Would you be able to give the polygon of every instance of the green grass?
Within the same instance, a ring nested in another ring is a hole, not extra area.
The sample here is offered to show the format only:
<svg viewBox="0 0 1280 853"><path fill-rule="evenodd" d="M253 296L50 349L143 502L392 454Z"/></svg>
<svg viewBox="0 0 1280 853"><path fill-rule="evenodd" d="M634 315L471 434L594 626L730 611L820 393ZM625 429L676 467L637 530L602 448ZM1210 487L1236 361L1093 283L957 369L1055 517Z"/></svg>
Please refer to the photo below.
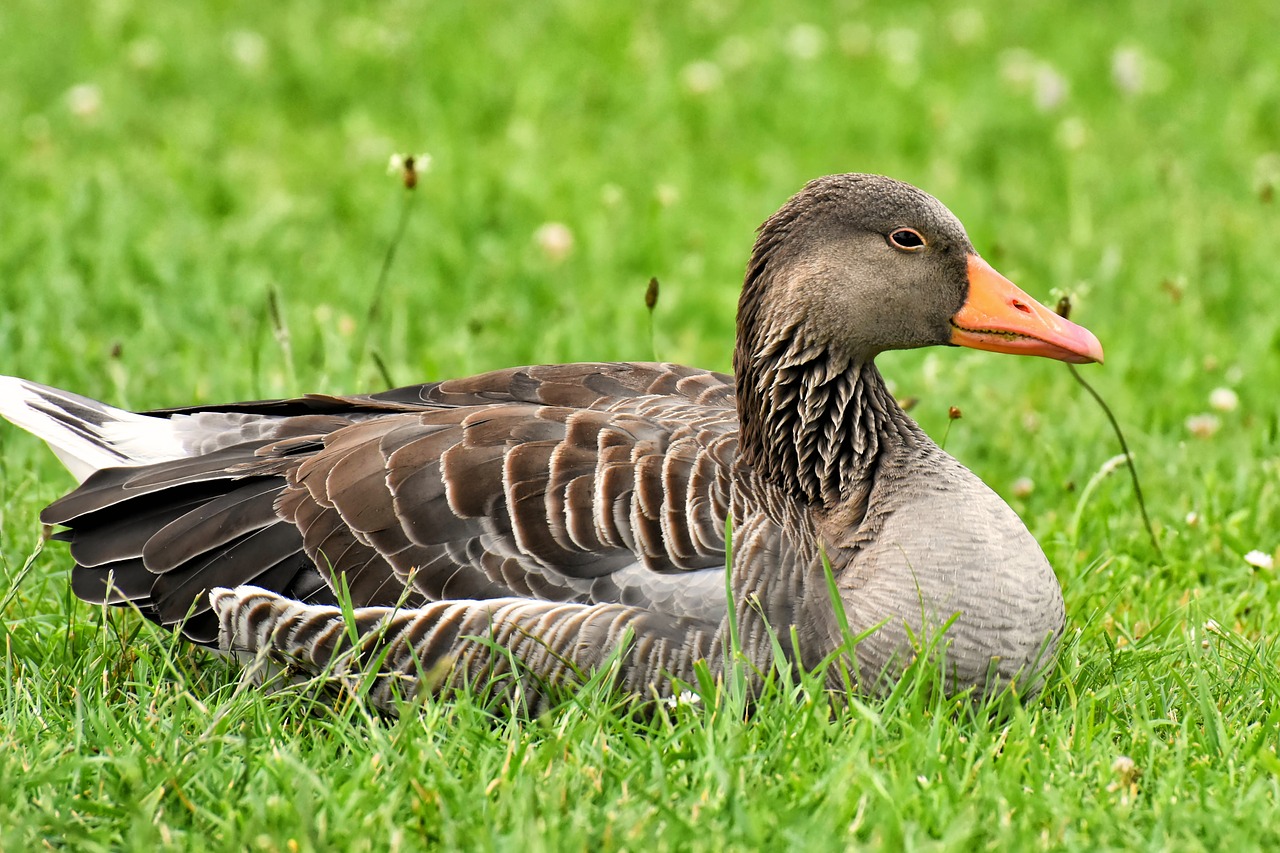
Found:
<svg viewBox="0 0 1280 853"><path fill-rule="evenodd" d="M491 718L466 696L387 721L352 703L317 708L296 688L267 696L240 683L235 669L119 612L106 613L72 599L64 547L52 544L21 572L41 536L36 513L71 481L37 441L0 428L0 780L0 849L408 849L426 846L529 849L915 848L1248 849L1279 846L1280 573L1246 564L1246 552L1280 547L1280 260L1280 78L1274 48L1280 8L1268 0L1235 3L1031 4L814 3L786 15L744 0L657 4L443 2L222 4L6 0L0 19L0 332L0 369L137 408L378 386L378 371L355 347L364 333L401 384L521 363L651 357L645 285L660 278L655 347L663 359L728 369L737 289L754 227L808 178L835 171L882 171L942 197L996 267L1046 303L1064 290L1107 348L1107 366L1084 371L1115 408L1135 451L1164 558L1152 551L1122 470L1084 488L1117 449L1102 415L1059 364L953 350L890 354L880 365L935 437L958 405L946 447L1010 500L1042 543L1066 590L1069 646L1040 698L996 715L937 698L922 674L889 700L829 710L811 683L778 688L748 717L728 698L632 720L597 690L538 720ZM375 325L363 325L404 191L384 170L390 152L432 152ZM1240 398L1207 439L1186 429L1219 386ZM549 259L532 237L544 222L564 222L576 238L566 259ZM1146 84L1127 93L1113 79L1118 50L1142 70ZM267 316L273 289L289 334L286 351Z"/></svg>

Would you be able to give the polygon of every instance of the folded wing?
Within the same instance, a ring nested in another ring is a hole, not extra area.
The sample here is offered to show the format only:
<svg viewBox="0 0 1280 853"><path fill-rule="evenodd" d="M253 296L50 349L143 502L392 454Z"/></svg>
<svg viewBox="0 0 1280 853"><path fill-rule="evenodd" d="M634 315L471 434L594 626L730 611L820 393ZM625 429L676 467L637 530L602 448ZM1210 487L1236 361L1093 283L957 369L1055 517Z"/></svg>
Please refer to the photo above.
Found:
<svg viewBox="0 0 1280 853"><path fill-rule="evenodd" d="M306 605L332 605L343 587L356 607L417 607L432 601L475 601L516 598L587 605L620 604L665 616L717 622L724 611L724 534L737 425L730 377L669 365L622 363L521 368L359 397L320 396L151 413L140 423L149 436L163 424L167 450L180 446L181 457L101 468L41 515L46 523L64 525L77 565L72 581L78 595L92 601L131 602L161 624L178 625L197 642L216 643L218 625L207 595L209 589L251 584ZM99 458L127 457L128 427L99 427ZM37 401L63 425L73 415L59 408L55 391Z"/></svg>

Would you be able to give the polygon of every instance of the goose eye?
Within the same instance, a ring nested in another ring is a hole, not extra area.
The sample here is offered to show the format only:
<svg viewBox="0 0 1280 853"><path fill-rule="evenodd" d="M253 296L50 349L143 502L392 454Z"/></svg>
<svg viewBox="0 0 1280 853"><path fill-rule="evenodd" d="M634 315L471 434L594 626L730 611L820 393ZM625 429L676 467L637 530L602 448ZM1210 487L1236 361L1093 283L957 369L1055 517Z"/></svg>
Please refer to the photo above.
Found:
<svg viewBox="0 0 1280 853"><path fill-rule="evenodd" d="M898 249L905 251L917 251L925 247L925 240L918 232L910 228L900 228L889 234L888 239L891 245Z"/></svg>

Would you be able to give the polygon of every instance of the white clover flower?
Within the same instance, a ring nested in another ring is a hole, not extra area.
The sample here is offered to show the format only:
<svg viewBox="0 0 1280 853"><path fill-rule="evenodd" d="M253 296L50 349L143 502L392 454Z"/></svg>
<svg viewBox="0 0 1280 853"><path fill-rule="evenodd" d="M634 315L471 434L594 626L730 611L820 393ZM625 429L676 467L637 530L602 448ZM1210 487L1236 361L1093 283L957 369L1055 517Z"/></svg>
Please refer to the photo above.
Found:
<svg viewBox="0 0 1280 853"><path fill-rule="evenodd" d="M1212 414L1201 413L1186 417L1184 424L1186 429L1194 436L1201 439L1210 439L1220 430L1221 423L1218 417Z"/></svg>
<svg viewBox="0 0 1280 853"><path fill-rule="evenodd" d="M1238 408L1239 402L1238 394L1232 389L1227 387L1217 387L1211 392L1209 398L1209 403L1210 407L1216 410L1224 412L1231 412Z"/></svg>
<svg viewBox="0 0 1280 853"><path fill-rule="evenodd" d="M1115 49L1112 56L1111 74L1114 85L1123 95L1134 96L1145 93L1158 92L1167 86L1169 79L1168 66L1136 46L1126 46Z"/></svg>
<svg viewBox="0 0 1280 853"><path fill-rule="evenodd" d="M1197 527L1200 521L1200 515L1195 511L1189 511L1185 517L1185 523L1190 527Z"/></svg>
<svg viewBox="0 0 1280 853"><path fill-rule="evenodd" d="M679 706L688 706L690 707L700 705L702 700L700 695L690 690L682 690L679 694L667 697L664 701L667 707L672 708Z"/></svg>
<svg viewBox="0 0 1280 853"><path fill-rule="evenodd" d="M816 25L805 23L801 23L794 26L788 34L786 43L788 52L796 59L806 61L815 59L825 50L827 38L826 33Z"/></svg>
<svg viewBox="0 0 1280 853"><path fill-rule="evenodd" d="M555 263L559 263L569 256L574 246L574 237L572 232L566 224L558 222L549 222L540 226L534 233L534 241L541 250L546 258Z"/></svg>
<svg viewBox="0 0 1280 853"><path fill-rule="evenodd" d="M1120 91L1127 95L1133 95L1142 91L1144 87L1144 72L1142 56L1135 48L1129 47L1116 50L1112 57L1111 71L1113 82Z"/></svg>
<svg viewBox="0 0 1280 853"><path fill-rule="evenodd" d="M1023 48L1012 48L1002 52L999 58L1001 77L1012 87L1019 90L1026 91L1035 75L1039 60L1029 51Z"/></svg>
<svg viewBox="0 0 1280 853"><path fill-rule="evenodd" d="M102 95L101 90L97 85L86 83L73 86L65 95L68 108L72 114L81 119L89 119L95 117L102 109Z"/></svg>
<svg viewBox="0 0 1280 853"><path fill-rule="evenodd" d="M687 64L680 73L681 83L688 92L695 95L704 95L721 88L723 81L723 75L719 65L706 59Z"/></svg>
<svg viewBox="0 0 1280 853"><path fill-rule="evenodd" d="M407 190L413 190L424 173L429 170L431 163L431 156L425 153L415 155L401 154L392 154L388 161L388 174L398 174Z"/></svg>
<svg viewBox="0 0 1280 853"><path fill-rule="evenodd" d="M1023 476L1014 481L1011 487L1011 491L1014 497L1021 499L1025 499L1033 493L1035 486L1034 482L1031 478Z"/></svg>
<svg viewBox="0 0 1280 853"><path fill-rule="evenodd" d="M1274 567L1274 559L1272 555L1260 550L1254 549L1244 555L1245 562L1255 568L1269 570Z"/></svg>
<svg viewBox="0 0 1280 853"><path fill-rule="evenodd" d="M420 175L429 170L432 162L431 154L425 153L411 155L399 153L394 153L390 155L387 168L387 174L401 174L411 159L414 170Z"/></svg>
<svg viewBox="0 0 1280 853"><path fill-rule="evenodd" d="M669 184L660 184L655 189L655 197L661 207L670 207L678 202L680 198L680 192L677 186Z"/></svg>
<svg viewBox="0 0 1280 853"><path fill-rule="evenodd" d="M1051 64L1037 57L1031 52L1021 48L1005 50L1000 56L1000 73L1005 82L1016 91L1030 94L1036 107L1043 112L1049 112L1059 107L1066 99L1070 90L1070 81ZM1067 140L1061 140L1065 147L1070 147L1069 133Z"/></svg>
<svg viewBox="0 0 1280 853"><path fill-rule="evenodd" d="M1034 100L1037 107L1044 112L1049 112L1061 105L1069 93L1070 85L1068 79L1047 63L1041 63L1037 69L1033 81Z"/></svg>
<svg viewBox="0 0 1280 853"><path fill-rule="evenodd" d="M268 45L266 39L259 33L248 30L238 30L231 33L228 37L228 45L229 51L234 61L246 70L255 71L261 69L265 64L267 59Z"/></svg>

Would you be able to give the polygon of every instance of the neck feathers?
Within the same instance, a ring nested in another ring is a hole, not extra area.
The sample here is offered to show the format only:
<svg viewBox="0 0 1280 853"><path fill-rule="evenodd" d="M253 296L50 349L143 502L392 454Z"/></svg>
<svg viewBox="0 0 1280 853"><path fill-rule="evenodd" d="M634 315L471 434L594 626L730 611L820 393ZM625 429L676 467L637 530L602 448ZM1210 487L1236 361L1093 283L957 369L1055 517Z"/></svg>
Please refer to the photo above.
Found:
<svg viewBox="0 0 1280 853"><path fill-rule="evenodd" d="M799 328L793 327L771 337L753 354L739 348L735 365L740 421L740 452L743 462L794 497L812 505L831 507L861 492L874 474L876 462L886 444L914 440L917 430L893 399L872 361L843 358L825 347L806 342Z"/></svg>

